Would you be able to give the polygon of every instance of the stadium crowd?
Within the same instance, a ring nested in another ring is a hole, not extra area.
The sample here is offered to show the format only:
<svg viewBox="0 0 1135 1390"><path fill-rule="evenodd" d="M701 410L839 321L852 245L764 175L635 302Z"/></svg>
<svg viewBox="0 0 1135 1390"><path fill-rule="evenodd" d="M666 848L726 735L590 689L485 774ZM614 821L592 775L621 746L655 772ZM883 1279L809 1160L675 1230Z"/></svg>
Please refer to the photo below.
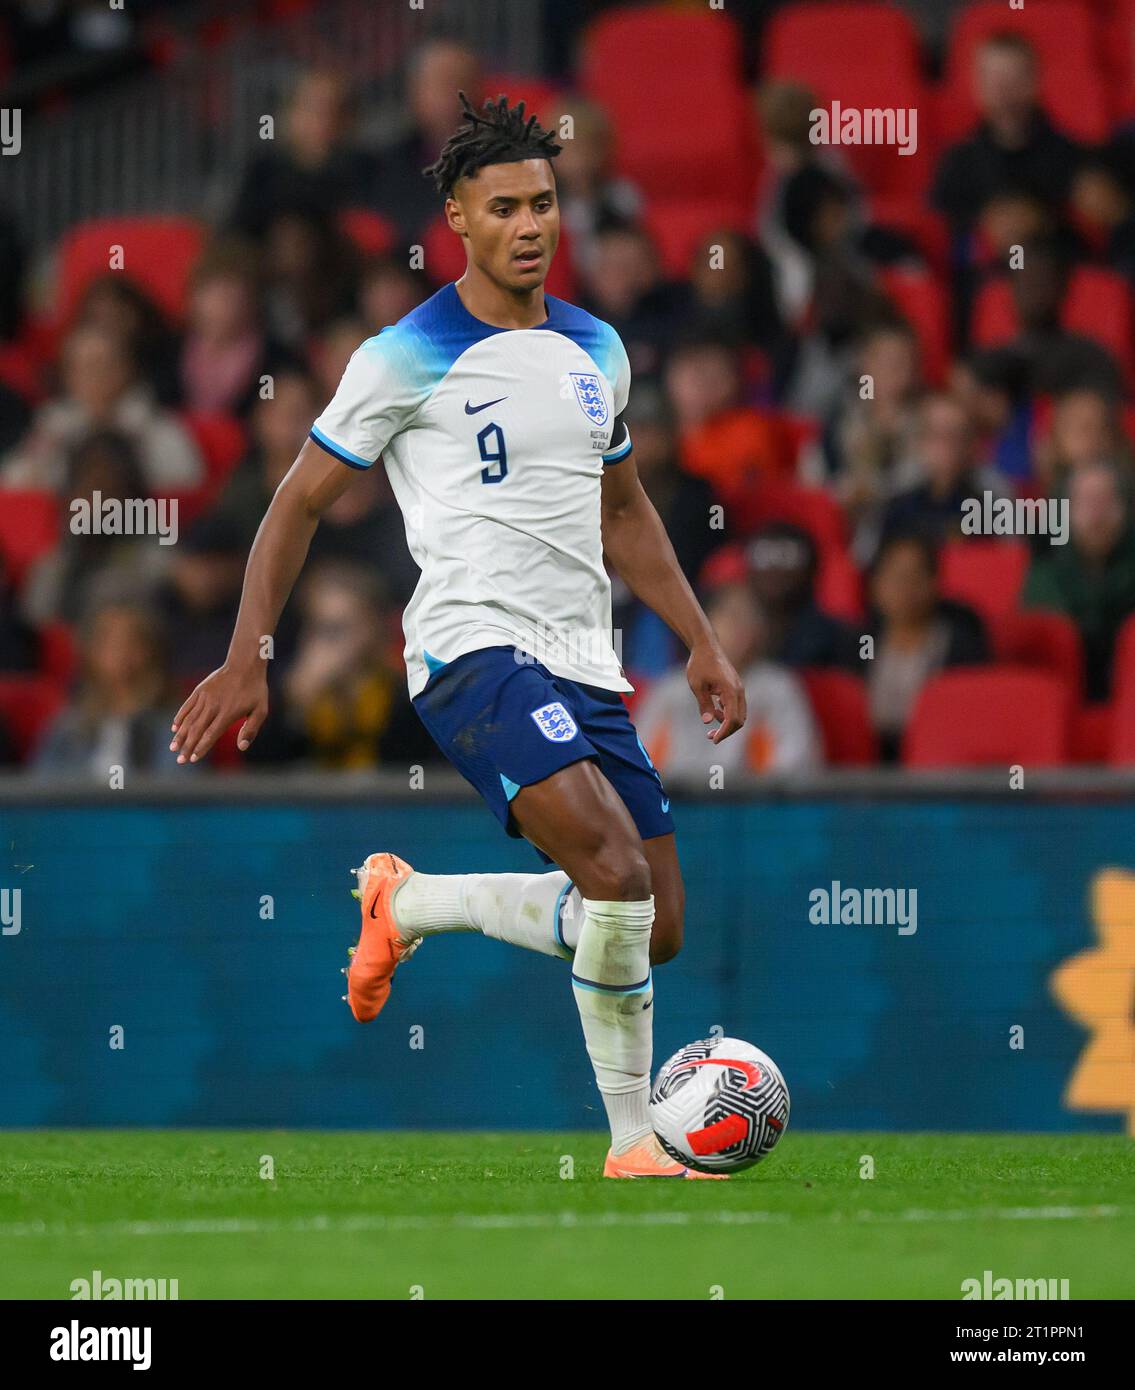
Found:
<svg viewBox="0 0 1135 1390"><path fill-rule="evenodd" d="M1092 33L1091 71L1075 69L1075 102L1104 112L1100 128L1067 128L1068 94L1047 63L1056 40L1035 18L1047 6L951 6L937 72L909 14L864 0L854 41L871 48L870 12L887 12L876 77L857 66L860 105L918 107L919 152L812 144L812 112L832 99L843 38L812 4L775 7L748 82L730 17L669 4L599 12L582 38L574 72L509 79L549 128L570 114L574 128L555 164L564 235L548 288L614 325L635 372L627 417L639 473L728 654L744 675L751 718L742 736L707 748L674 636L613 577L614 621L642 735L663 772L704 782L711 769L797 773L832 764L1135 763L1135 408L1135 85L1105 62L1102 26L1122 9L1067 0ZM0 763L102 778L108 765L169 774L168 724L185 691L225 658L249 545L266 506L357 346L462 272L463 255L422 172L456 123L456 93L506 90L469 47L436 37L414 53L404 134L378 149L359 138L361 103L339 71L317 64L300 75L277 137L249 165L216 226L157 218L143 273L104 269L60 247L55 314L30 309L31 253L0 207L0 430ZM251 765L362 769L440 758L406 699L399 618L417 577L390 487L379 466L360 475L319 527L305 574L275 638L272 716L246 759ZM179 536L76 534L73 505L142 498L178 499ZM1026 498L1066 503L1066 534L963 534L963 514ZM685 63L691 83L663 109L635 97L636 60L650 76ZM671 50L677 20L700 46ZM241 762L230 737L216 759L223 770Z"/></svg>

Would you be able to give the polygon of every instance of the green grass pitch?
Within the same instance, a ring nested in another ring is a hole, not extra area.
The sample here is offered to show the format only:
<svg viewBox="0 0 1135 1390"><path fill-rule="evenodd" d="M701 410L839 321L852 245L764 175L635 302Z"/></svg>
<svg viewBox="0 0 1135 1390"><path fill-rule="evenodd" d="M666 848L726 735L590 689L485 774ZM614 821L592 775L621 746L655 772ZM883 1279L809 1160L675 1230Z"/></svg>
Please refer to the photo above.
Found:
<svg viewBox="0 0 1135 1390"><path fill-rule="evenodd" d="M600 1181L605 1138L597 1133L502 1133L115 1131L0 1132L0 1297L68 1298L76 1278L177 1278L180 1298L886 1298L958 1298L967 1277L1068 1278L1072 1298L1135 1296L1135 1169L1130 1141L1121 1137L827 1134L790 1133L766 1162L728 1182ZM272 1159L274 1180L260 1177L264 1155ZM874 1178L861 1177L865 1154L874 1162Z"/></svg>

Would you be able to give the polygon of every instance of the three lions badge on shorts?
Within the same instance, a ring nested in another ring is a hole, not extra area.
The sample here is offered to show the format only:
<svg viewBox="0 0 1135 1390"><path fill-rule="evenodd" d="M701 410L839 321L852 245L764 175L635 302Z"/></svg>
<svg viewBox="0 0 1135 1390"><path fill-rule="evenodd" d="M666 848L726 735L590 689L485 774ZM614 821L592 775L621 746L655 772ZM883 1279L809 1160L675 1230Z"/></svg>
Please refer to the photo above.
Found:
<svg viewBox="0 0 1135 1390"><path fill-rule="evenodd" d="M578 726L561 702L554 702L531 711L531 716L546 739L553 742L566 742L574 738L578 732Z"/></svg>

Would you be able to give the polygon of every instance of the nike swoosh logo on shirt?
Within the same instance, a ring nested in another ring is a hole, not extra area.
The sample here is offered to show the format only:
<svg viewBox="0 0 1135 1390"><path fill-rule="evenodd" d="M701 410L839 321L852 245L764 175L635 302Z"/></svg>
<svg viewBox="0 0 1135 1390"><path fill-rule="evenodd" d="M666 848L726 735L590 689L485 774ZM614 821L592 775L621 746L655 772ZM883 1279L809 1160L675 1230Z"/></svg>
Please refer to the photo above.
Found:
<svg viewBox="0 0 1135 1390"><path fill-rule="evenodd" d="M508 397L501 397L477 406L471 406L467 400L464 407L466 415L472 415L484 410L495 404L499 403Z"/></svg>

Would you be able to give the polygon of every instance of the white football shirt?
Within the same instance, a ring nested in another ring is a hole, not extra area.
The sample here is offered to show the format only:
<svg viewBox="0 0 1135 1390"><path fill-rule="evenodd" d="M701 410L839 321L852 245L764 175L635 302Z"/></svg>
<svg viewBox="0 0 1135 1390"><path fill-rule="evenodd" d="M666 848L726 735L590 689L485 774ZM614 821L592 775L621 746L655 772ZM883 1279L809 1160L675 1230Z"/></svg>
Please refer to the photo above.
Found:
<svg viewBox="0 0 1135 1390"><path fill-rule="evenodd" d="M496 644L513 646L565 678L616 691L631 691L612 645L610 584L603 565L600 518L602 471L631 453L629 433L616 419L626 407L631 373L625 349L613 328L577 307L546 295L547 320L533 329L500 329L470 315L452 282L397 323L362 344L351 357L335 396L310 430L316 443L351 467L366 469L382 456L405 522L409 550L423 572L403 616L410 697L420 693L432 671L466 653Z"/></svg>

